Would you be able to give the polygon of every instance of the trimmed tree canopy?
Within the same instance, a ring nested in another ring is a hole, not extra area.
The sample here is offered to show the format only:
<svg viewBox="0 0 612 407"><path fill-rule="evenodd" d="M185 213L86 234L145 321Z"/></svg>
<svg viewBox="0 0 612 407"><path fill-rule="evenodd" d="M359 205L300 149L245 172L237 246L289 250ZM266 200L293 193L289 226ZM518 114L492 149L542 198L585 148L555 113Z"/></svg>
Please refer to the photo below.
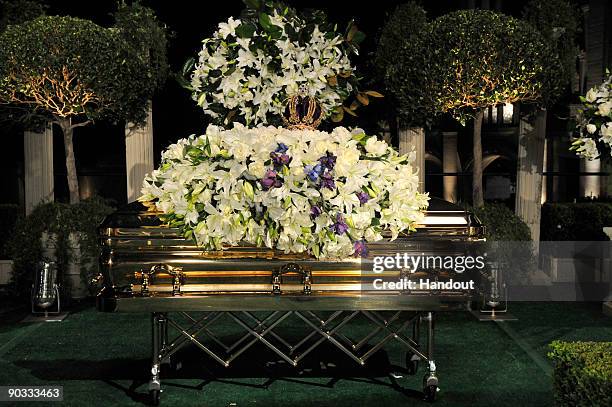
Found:
<svg viewBox="0 0 612 407"><path fill-rule="evenodd" d="M527 102L542 105L549 105L560 93L562 86L562 71L555 51L532 26L517 19L490 11L480 10L463 10L444 15L431 23L431 29L428 33L432 50L435 55L433 59L438 67L436 74L440 82L437 97L440 111L448 113L461 121L472 115L479 109L505 103Z"/></svg>
<svg viewBox="0 0 612 407"><path fill-rule="evenodd" d="M389 66L395 65L398 51L406 46L410 45L420 37L427 24L427 20L426 11L415 2L411 1L397 6L390 15L387 22L381 31L377 46L374 61L376 71L383 79Z"/></svg>
<svg viewBox="0 0 612 407"><path fill-rule="evenodd" d="M53 120L64 118L80 121L101 118L115 121L125 119L140 122L145 116L146 102L152 94L151 78L147 76L148 70L143 59L135 58L131 48L121 35L121 31L103 28L89 21L70 17L45 16L17 25L9 26L0 36L0 103L18 105Z"/></svg>
<svg viewBox="0 0 612 407"><path fill-rule="evenodd" d="M567 86L571 81L573 75L576 69L576 59L579 51L577 45L577 36L580 25L581 12L577 7L566 0L531 0L526 6L523 12L523 18L534 26L556 49L563 69L563 84Z"/></svg>
<svg viewBox="0 0 612 407"><path fill-rule="evenodd" d="M138 58L146 70L145 74L147 78L146 82L151 93L155 90L162 87L167 80L169 69L167 57L167 31L165 27L157 18L153 10L136 3L131 6L122 5L115 14L115 26L119 31L129 46L133 48L133 54L135 58Z"/></svg>
<svg viewBox="0 0 612 407"><path fill-rule="evenodd" d="M9 25L0 36L0 104L17 108L25 122L34 122L36 118L55 123L63 130L68 184L71 204L79 201L79 188L72 140L74 128L86 125L97 118L116 122L123 120L138 124L146 119L148 103L154 92L163 82L167 74L165 47L165 30L159 26L150 9L138 7L124 7L117 13L117 28L103 28L90 21L70 17L44 16L16 25Z"/></svg>
<svg viewBox="0 0 612 407"><path fill-rule="evenodd" d="M375 58L376 69L384 76L385 86L395 100L399 121L402 126L419 126L430 123L437 114L437 89L439 84L435 76L436 63L432 60L433 54L428 42L430 26L427 22L425 10L414 2L410 2L399 6L395 9L381 33Z"/></svg>
<svg viewBox="0 0 612 407"><path fill-rule="evenodd" d="M19 24L26 21L32 20L45 13L45 8L39 1L33 0L2 0L0 3L0 31L3 31L8 25Z"/></svg>

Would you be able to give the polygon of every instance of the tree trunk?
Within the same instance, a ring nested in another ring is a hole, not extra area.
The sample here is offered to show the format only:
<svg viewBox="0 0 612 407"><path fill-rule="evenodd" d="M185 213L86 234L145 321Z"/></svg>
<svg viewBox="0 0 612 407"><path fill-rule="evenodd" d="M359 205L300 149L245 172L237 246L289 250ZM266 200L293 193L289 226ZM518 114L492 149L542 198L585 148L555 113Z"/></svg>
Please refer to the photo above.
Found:
<svg viewBox="0 0 612 407"><path fill-rule="evenodd" d="M74 128L72 125L70 120L65 118L57 121L63 133L66 163L67 179L70 197L70 203L74 204L80 201L79 187L73 145L73 134Z"/></svg>
<svg viewBox="0 0 612 407"><path fill-rule="evenodd" d="M481 135L483 116L483 110L478 110L474 118L473 139L473 173L472 188L473 206L477 208L484 206L483 187L482 151L482 142Z"/></svg>

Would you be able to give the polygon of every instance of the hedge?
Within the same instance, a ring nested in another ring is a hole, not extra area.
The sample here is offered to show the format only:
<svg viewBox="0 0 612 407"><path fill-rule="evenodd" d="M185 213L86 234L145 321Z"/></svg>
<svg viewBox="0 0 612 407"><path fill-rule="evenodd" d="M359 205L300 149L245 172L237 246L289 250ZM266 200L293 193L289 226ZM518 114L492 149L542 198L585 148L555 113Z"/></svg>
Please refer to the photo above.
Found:
<svg viewBox="0 0 612 407"><path fill-rule="evenodd" d="M526 224L511 210L506 205L499 203L486 203L481 208L468 208L475 214L485 227L485 236L487 240L487 254L490 260L494 260L498 262L508 284L523 282L536 265L532 250L530 231Z"/></svg>
<svg viewBox="0 0 612 407"><path fill-rule="evenodd" d="M576 407L583 406L594 407L598 406L607 407L612 405L612 342L569 342L555 341L550 344L551 351L548 355L554 364L554 374L553 381L555 405Z"/></svg>
<svg viewBox="0 0 612 407"><path fill-rule="evenodd" d="M13 295L25 299L29 298L33 275L37 263L43 259L43 254L41 244L41 236L44 231L57 235L57 240L55 245L58 270L61 279L72 255L68 243L68 237L71 232L80 232L82 236L80 243L81 255L87 258L97 258L99 254L97 228L107 214L114 210L109 201L99 198L91 198L72 205L55 202L44 203L37 206L30 215L19 220L16 224L12 235L7 245L7 249L14 264L10 290ZM97 261L87 267L81 264L81 274L84 281L89 281L92 276L97 273Z"/></svg>
<svg viewBox="0 0 612 407"><path fill-rule="evenodd" d="M473 212L482 222L486 227L486 237L494 241L531 241L531 237L529 229L525 223L512 211L505 204L495 203L485 203L484 207L476 208L472 208Z"/></svg>
<svg viewBox="0 0 612 407"><path fill-rule="evenodd" d="M8 248L8 241L13 233L17 222L22 216L23 209L15 204L0 204L0 259L10 259L10 256Z"/></svg>
<svg viewBox="0 0 612 407"><path fill-rule="evenodd" d="M603 227L608 226L612 226L612 204L601 202L580 202L578 203L547 203L542 207L541 230L541 240L546 241L605 241L610 240L603 231Z"/></svg>

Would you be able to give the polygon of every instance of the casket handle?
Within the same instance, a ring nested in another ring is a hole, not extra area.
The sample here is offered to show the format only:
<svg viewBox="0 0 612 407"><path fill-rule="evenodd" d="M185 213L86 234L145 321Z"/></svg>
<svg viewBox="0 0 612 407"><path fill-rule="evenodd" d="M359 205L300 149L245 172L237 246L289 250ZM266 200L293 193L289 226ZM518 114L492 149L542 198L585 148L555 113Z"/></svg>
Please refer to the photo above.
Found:
<svg viewBox="0 0 612 407"><path fill-rule="evenodd" d="M288 263L277 269L272 271L272 293L275 295L280 295L282 292L281 287L283 274L290 273L296 273L302 276L303 294L308 295L312 292L311 288L312 282L312 272L304 268L300 265L296 263Z"/></svg>
<svg viewBox="0 0 612 407"><path fill-rule="evenodd" d="M161 272L165 272L173 277L172 290L172 294L173 296L181 294L181 286L184 281L184 275L182 267L176 267L164 264L156 264L151 267L149 271L141 271L142 278L141 285L141 294L145 296L149 296L149 286L151 281L156 273Z"/></svg>

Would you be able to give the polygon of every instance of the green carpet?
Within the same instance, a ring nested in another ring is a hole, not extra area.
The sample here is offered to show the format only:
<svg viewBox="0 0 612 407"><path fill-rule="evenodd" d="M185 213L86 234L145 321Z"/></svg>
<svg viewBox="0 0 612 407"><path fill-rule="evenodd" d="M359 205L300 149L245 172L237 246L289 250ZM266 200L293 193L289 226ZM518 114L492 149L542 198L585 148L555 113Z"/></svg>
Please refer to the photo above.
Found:
<svg viewBox="0 0 612 407"><path fill-rule="evenodd" d="M612 340L612 319L602 316L599 304L553 303L513 304L512 311L521 320L507 323L478 322L468 313L439 314L436 327L436 357L441 389L436 406L552 406L550 366L545 358L548 343L554 339L577 340ZM239 358L231 368L225 369L191 347L178 354L183 366L178 372L165 367L162 378L162 404L174 406L266 406L411 406L430 405L420 401L421 380L425 371L422 365L417 375L391 379L389 374L401 364L401 346L393 340L362 369L344 355L324 347L305 360L306 371L266 366L265 359L279 359L263 347L253 348ZM22 324L12 321L0 321L0 385L64 385L64 404L77 406L142 405L146 403L150 350L149 316L141 314L102 314L89 307L85 307L59 323ZM349 335L366 328L364 324L358 324ZM333 363L322 370L320 360ZM38 402L31 405L40 406L45 404Z"/></svg>

